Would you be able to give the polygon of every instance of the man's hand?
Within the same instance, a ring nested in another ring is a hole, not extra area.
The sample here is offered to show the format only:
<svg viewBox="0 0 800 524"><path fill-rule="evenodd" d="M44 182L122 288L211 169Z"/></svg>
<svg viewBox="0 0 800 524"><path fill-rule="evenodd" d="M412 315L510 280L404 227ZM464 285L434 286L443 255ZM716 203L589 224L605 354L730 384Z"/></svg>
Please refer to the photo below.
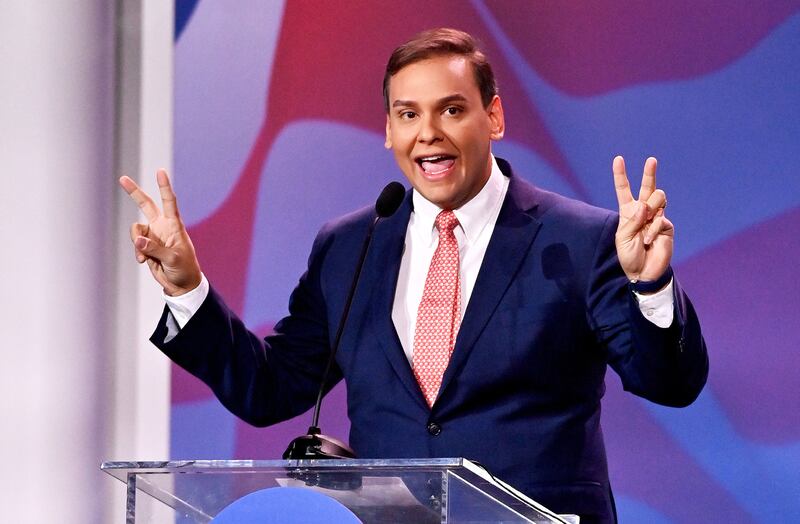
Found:
<svg viewBox="0 0 800 524"><path fill-rule="evenodd" d="M140 263L147 263L156 281L161 284L166 294L172 296L181 295L197 287L201 281L201 272L194 248L187 232L180 218L176 198L165 170L159 169L156 175L162 202L163 214L150 196L140 189L134 181L126 176L119 178L119 183L137 204L147 219L147 224L135 223L131 225L130 234L134 246L136 260Z"/></svg>
<svg viewBox="0 0 800 524"><path fill-rule="evenodd" d="M618 155L613 162L613 173L619 207L620 219L615 238L617 252L620 263L627 277L632 280L643 281L657 280L669 266L673 250L674 230L673 224L663 215L667 201L664 191L656 188L656 159L651 157L646 160L638 200L634 200L626 173L624 159Z"/></svg>

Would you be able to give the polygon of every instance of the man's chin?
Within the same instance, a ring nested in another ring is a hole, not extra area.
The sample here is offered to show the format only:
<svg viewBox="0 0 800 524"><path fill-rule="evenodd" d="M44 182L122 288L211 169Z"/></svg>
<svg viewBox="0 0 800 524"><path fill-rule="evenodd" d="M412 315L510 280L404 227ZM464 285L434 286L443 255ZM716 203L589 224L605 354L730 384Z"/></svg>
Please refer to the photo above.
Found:
<svg viewBox="0 0 800 524"><path fill-rule="evenodd" d="M425 199L443 209L456 209L455 204L456 204L454 196L449 192L434 189L432 190L428 188L421 190L418 187L417 190Z"/></svg>

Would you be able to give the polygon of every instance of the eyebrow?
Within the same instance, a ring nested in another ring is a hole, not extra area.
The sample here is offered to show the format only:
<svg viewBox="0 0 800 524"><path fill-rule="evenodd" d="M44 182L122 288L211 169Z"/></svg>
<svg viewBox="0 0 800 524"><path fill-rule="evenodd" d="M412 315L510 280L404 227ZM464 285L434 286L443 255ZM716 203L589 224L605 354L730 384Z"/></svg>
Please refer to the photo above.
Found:
<svg viewBox="0 0 800 524"><path fill-rule="evenodd" d="M462 95L457 93L442 98L437 100L436 105L440 106L455 102L465 102L468 100ZM392 103L392 107L415 107L418 105L416 102L409 100L396 100Z"/></svg>

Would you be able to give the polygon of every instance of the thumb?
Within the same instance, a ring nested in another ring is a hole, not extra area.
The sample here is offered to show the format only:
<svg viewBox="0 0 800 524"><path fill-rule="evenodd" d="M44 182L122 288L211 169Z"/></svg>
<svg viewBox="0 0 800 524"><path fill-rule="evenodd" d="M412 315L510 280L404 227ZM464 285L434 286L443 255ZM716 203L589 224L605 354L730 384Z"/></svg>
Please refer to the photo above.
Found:
<svg viewBox="0 0 800 524"><path fill-rule="evenodd" d="M621 219L617 232L618 237L625 239L629 239L635 236L642 230L647 220L647 205L640 201L635 202L636 208L634 214L626 220Z"/></svg>
<svg viewBox="0 0 800 524"><path fill-rule="evenodd" d="M161 262L169 254L169 250L155 241L143 236L138 236L135 241L135 247L142 253L148 257L155 259Z"/></svg>

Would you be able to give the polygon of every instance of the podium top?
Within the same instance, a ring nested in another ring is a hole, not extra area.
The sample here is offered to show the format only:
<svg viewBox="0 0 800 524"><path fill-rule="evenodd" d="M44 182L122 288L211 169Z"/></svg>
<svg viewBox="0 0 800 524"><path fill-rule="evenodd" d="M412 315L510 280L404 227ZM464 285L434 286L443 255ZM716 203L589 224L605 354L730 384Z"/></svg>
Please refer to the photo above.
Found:
<svg viewBox="0 0 800 524"><path fill-rule="evenodd" d="M100 468L121 481L126 483L128 474L169 473L227 473L237 471L263 472L302 469L350 471L358 470L408 468L420 470L430 469L443 470L462 467L477 474L489 473L478 464L463 458L434 458L432 459L332 459L310 460L189 460L167 461L111 461L103 462Z"/></svg>
<svg viewBox="0 0 800 524"><path fill-rule="evenodd" d="M198 522L207 522L234 501L251 492L272 487L301 487L315 490L337 500L350 509L365 522L382 522L387 511L392 515L390 520L400 522L468 522L461 515L484 515L483 521L495 521L529 523L566 522L560 517L488 472L483 466L463 458L435 458L431 459L334 459L312 460L219 460L133 461L104 462L100 468L129 486L129 507L135 505L135 493L139 492L161 502Z"/></svg>

